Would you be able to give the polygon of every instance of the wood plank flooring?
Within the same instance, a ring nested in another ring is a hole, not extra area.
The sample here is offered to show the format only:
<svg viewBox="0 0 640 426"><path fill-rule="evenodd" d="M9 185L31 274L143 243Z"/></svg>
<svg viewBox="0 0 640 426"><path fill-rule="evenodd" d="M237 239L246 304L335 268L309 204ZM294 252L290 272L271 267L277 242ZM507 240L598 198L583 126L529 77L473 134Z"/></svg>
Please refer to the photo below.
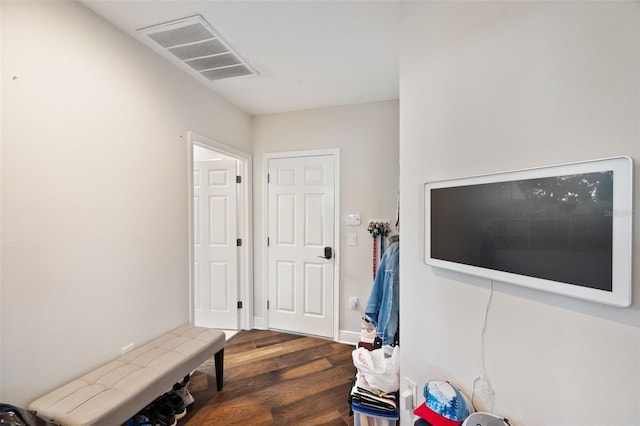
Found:
<svg viewBox="0 0 640 426"><path fill-rule="evenodd" d="M241 331L227 343L225 350L223 391L215 391L215 371L213 359L208 360L198 370L208 374L208 390L194 393L195 402L185 417L177 422L180 426L273 425L328 425L353 425L353 417L349 416L350 409L347 399L355 372L351 357L354 347L324 339L263 330Z"/></svg>

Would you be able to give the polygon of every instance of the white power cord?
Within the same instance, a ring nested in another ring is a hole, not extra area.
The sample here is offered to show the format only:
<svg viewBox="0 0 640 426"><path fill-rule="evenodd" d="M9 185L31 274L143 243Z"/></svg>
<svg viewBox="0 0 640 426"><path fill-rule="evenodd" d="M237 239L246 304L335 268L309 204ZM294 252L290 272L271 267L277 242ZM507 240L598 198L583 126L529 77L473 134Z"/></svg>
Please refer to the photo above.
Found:
<svg viewBox="0 0 640 426"><path fill-rule="evenodd" d="M476 404L482 403L482 409L491 412L495 401L495 394L490 384L486 370L485 355L485 335L487 327L488 315L491 305L493 293L493 280L490 280L490 290L485 309L482 330L481 329L480 343L478 353L478 357L479 367L481 371L481 375L474 380L472 396L472 404L476 409L480 408Z"/></svg>
<svg viewBox="0 0 640 426"><path fill-rule="evenodd" d="M493 293L493 280L490 280L490 290L485 309L482 329L481 332L480 344L478 356L479 356L480 367L482 374L486 376L485 351L485 337L487 326L488 319L488 315L491 305Z"/></svg>

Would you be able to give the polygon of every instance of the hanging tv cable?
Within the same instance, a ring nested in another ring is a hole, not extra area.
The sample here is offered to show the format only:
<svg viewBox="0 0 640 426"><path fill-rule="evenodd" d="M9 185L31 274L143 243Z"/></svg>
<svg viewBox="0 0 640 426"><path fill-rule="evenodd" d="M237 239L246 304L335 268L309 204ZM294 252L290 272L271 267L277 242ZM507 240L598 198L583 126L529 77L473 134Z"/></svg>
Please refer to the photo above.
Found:
<svg viewBox="0 0 640 426"><path fill-rule="evenodd" d="M478 353L478 364L482 374L474 379L472 395L472 405L478 409L483 408L481 410L492 411L495 400L495 393L491 385L486 371L485 354L485 335L487 327L488 314L490 309L493 295L493 280L490 280L490 289L489 294L485 308L483 323L481 331L479 348ZM484 405L481 407L477 407L479 403Z"/></svg>

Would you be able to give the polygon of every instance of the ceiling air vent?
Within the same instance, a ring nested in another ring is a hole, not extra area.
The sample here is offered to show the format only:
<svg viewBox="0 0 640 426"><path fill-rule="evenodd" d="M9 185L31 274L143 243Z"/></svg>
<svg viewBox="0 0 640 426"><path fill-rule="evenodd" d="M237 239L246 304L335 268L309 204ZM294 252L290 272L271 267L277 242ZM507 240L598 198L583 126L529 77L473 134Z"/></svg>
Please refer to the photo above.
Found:
<svg viewBox="0 0 640 426"><path fill-rule="evenodd" d="M170 53L171 58L188 66L192 70L210 81L214 81L258 74L254 69L235 52L200 15L140 29L137 31L147 37L160 47L161 51Z"/></svg>

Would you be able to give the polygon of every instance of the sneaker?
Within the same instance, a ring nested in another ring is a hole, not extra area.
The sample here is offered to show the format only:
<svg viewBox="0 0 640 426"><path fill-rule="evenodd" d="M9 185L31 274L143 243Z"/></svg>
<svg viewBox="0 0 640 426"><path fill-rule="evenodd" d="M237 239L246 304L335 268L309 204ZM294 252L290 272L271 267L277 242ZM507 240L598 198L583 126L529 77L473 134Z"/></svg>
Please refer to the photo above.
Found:
<svg viewBox="0 0 640 426"><path fill-rule="evenodd" d="M170 405L166 403L158 404L154 402L147 406L144 411L144 415L148 417L151 421L154 426L176 426L177 424L174 411Z"/></svg>
<svg viewBox="0 0 640 426"><path fill-rule="evenodd" d="M195 400L188 390L188 382L186 383L176 383L173 387L172 393L177 395L181 397L183 401L185 407L187 407L194 403Z"/></svg>
<svg viewBox="0 0 640 426"><path fill-rule="evenodd" d="M145 416L140 414L138 414L126 421L122 426L155 426L148 417Z"/></svg>
<svg viewBox="0 0 640 426"><path fill-rule="evenodd" d="M182 418L186 415L187 411L183 400L181 396L172 391L164 394L155 400L154 404L158 405L162 405L166 404L170 405L173 410L175 415L175 419L178 420Z"/></svg>

